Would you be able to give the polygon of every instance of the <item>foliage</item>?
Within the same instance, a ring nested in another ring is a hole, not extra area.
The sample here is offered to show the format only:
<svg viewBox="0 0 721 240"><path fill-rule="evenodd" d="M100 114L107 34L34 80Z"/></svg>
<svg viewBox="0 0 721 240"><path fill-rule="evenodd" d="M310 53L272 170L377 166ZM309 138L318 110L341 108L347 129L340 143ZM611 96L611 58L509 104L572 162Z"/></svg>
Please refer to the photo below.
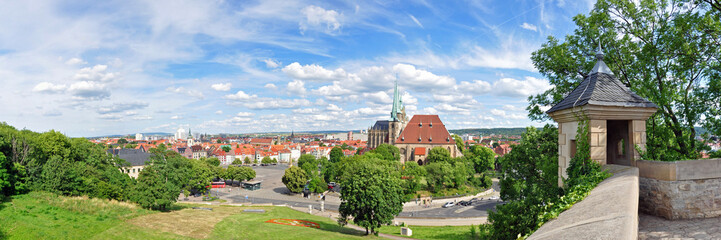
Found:
<svg viewBox="0 0 721 240"><path fill-rule="evenodd" d="M232 165L227 167L227 179L243 181L246 180L250 180L254 178L255 178L256 174L255 169L254 171L251 167L245 166L239 166L241 167L233 166Z"/></svg>
<svg viewBox="0 0 721 240"><path fill-rule="evenodd" d="M447 162L451 161L451 158L450 153L446 148L440 147L435 147L430 150L426 159L427 161L431 163L436 162Z"/></svg>
<svg viewBox="0 0 721 240"><path fill-rule="evenodd" d="M220 161L219 159L215 157L210 157L212 158L206 158L204 159L208 165L218 167L216 166L220 166Z"/></svg>
<svg viewBox="0 0 721 240"><path fill-rule="evenodd" d="M344 156L344 155L343 151L341 147L334 147L330 152L330 162L335 163L340 161Z"/></svg>
<svg viewBox="0 0 721 240"><path fill-rule="evenodd" d="M404 164L401 173L401 179L403 179L403 187L405 195L414 195L417 191L421 190L421 179L426 176L427 173L425 168L421 167L417 163L413 161L409 161Z"/></svg>
<svg viewBox="0 0 721 240"><path fill-rule="evenodd" d="M309 190L314 193L320 193L324 192L328 189L328 185L324 179L324 178L318 176L314 176L310 178L309 186Z"/></svg>
<svg viewBox="0 0 721 240"><path fill-rule="evenodd" d="M522 136L522 140L510 152L500 159L500 163L503 170L503 175L500 180L501 190L501 198L508 203L496 206L496 212L489 213L489 221L493 223L493 239L516 239L519 235L523 236L536 229L539 222L538 217L542 210L539 206L548 205L562 194L562 190L558 186L557 172L558 166L558 129L551 125L547 125L540 130L530 126Z"/></svg>
<svg viewBox="0 0 721 240"><path fill-rule="evenodd" d="M223 151L227 153L228 152L232 149L231 148L230 146L223 146L221 147ZM220 143L220 140L218 140L219 142L217 143Z"/></svg>
<svg viewBox="0 0 721 240"><path fill-rule="evenodd" d="M246 164L251 164L251 162L250 158L246 156L244 160L242 161Z"/></svg>
<svg viewBox="0 0 721 240"><path fill-rule="evenodd" d="M383 143L385 144L381 144L377 147L369 152L370 153L374 153L380 155L379 159L383 160L392 161L400 161L400 151L398 147L388 144Z"/></svg>
<svg viewBox="0 0 721 240"><path fill-rule="evenodd" d="M463 157L469 160L473 163L473 167L476 173L482 173L486 171L494 168L495 162L495 154L492 149L479 145L474 145L463 151Z"/></svg>
<svg viewBox="0 0 721 240"><path fill-rule="evenodd" d="M125 138L121 138L116 142L119 144L127 144L128 142Z"/></svg>
<svg viewBox="0 0 721 240"><path fill-rule="evenodd" d="M455 139L456 147L457 147L459 151L463 151L465 148L465 144L462 139L459 135L453 135L454 141Z"/></svg>
<svg viewBox="0 0 721 240"><path fill-rule="evenodd" d="M553 106L577 86L595 62L592 52L600 41L606 50L605 62L626 87L659 106L658 110L647 122L647 159L669 161L698 158L700 144L695 139L698 134L694 126L702 126L714 134L721 135L721 61L721 50L718 46L721 41L721 12L711 10L712 5L697 1L679 0L662 0L631 2L623 0L599 0L591 13L574 17L577 28L572 35L567 35L564 41L552 37L538 50L532 54L532 61L541 74L548 78L553 88L543 93L529 97L529 117L533 119L548 119L539 106Z"/></svg>
<svg viewBox="0 0 721 240"><path fill-rule="evenodd" d="M243 161L242 160L238 158L239 159L234 159L232 162L233 165L242 165L243 163Z"/></svg>
<svg viewBox="0 0 721 240"><path fill-rule="evenodd" d="M391 223L395 216L399 214L403 208L403 191L401 187L401 182L397 174L387 174L393 170L381 165L374 165L372 161L365 161L352 170L352 174L341 182L342 189L341 192L341 204L339 208L340 216L338 221L341 225L345 225L348 221L348 217L352 217L355 224L366 229L366 234L371 233L377 234L377 229L382 225L387 225Z"/></svg>
<svg viewBox="0 0 721 240"><path fill-rule="evenodd" d="M190 160L181 156L176 152L162 148L154 148L150 150L152 163L148 165L139 173L138 182L135 188L133 200L143 207L158 210L167 210L177 199L182 189L190 180L193 173L189 172L192 168L192 164Z"/></svg>
<svg viewBox="0 0 721 240"><path fill-rule="evenodd" d="M261 161L261 163L265 164L269 164L273 163L273 161L269 156L265 156Z"/></svg>
<svg viewBox="0 0 721 240"><path fill-rule="evenodd" d="M291 192L298 193L302 191L305 185L308 180L308 177L305 171L298 167L293 166L287 169L286 169L284 174L282 178L282 181Z"/></svg>

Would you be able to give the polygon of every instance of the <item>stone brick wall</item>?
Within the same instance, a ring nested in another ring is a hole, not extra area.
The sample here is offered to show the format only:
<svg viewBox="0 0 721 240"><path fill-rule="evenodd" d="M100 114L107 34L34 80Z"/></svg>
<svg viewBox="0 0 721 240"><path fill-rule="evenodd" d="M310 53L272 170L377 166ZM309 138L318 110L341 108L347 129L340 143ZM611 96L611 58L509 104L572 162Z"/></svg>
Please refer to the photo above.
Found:
<svg viewBox="0 0 721 240"><path fill-rule="evenodd" d="M669 162L637 161L640 172L639 185L639 210L646 213L670 219L711 218L721 216L721 159L711 159L709 160L697 160Z"/></svg>

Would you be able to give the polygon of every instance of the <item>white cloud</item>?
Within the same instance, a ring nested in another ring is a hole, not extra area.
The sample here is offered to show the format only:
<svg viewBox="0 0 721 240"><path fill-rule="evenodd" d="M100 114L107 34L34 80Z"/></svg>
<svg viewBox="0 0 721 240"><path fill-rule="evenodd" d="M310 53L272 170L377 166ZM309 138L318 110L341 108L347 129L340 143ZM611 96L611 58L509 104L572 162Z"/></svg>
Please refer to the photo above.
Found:
<svg viewBox="0 0 721 240"><path fill-rule="evenodd" d="M410 14L407 15L412 19L412 20L415 24L416 23L419 27L424 28L424 27L416 17Z"/></svg>
<svg viewBox="0 0 721 240"><path fill-rule="evenodd" d="M81 68L75 75L73 79L81 81L89 81L108 82L113 80L119 75L116 73L106 73L107 65L96 65L92 67Z"/></svg>
<svg viewBox="0 0 721 240"><path fill-rule="evenodd" d="M521 28L536 32L538 31L537 26L536 26L532 24L530 24L526 22L524 22L521 26Z"/></svg>
<svg viewBox="0 0 721 240"><path fill-rule="evenodd" d="M398 73L399 81L405 86L417 89L423 89L428 90L433 89L437 90L442 89L449 88L455 85L455 79L451 77L447 76L439 76L425 70L419 69L412 65L404 64L396 64L393 68L394 72Z"/></svg>
<svg viewBox="0 0 721 240"><path fill-rule="evenodd" d="M288 83L287 86L286 90L291 94L293 94L301 96L305 95L306 91L305 85L303 81L298 80L294 80L294 81Z"/></svg>
<svg viewBox="0 0 721 240"><path fill-rule="evenodd" d="M344 110L338 106L333 104L329 104L326 109L327 110L333 112L339 112Z"/></svg>
<svg viewBox="0 0 721 240"><path fill-rule="evenodd" d="M492 115L503 118L504 119L512 119L516 120L525 119L528 117L522 114L507 114L506 111L501 110L497 109L493 109L490 111Z"/></svg>
<svg viewBox="0 0 721 240"><path fill-rule="evenodd" d="M302 66L297 61L288 65L281 70L289 76L295 79L307 80L312 81L325 81L340 80L347 77L347 73L343 69L339 68L335 70L331 71L326 69L321 66L315 64Z"/></svg>
<svg viewBox="0 0 721 240"><path fill-rule="evenodd" d="M471 82L463 81L457 86L457 90L474 94L478 94L479 95L488 93L492 90L491 85L491 84L485 81L478 80L474 80Z"/></svg>
<svg viewBox="0 0 721 240"><path fill-rule="evenodd" d="M277 86L275 84L269 83L264 86L267 89L273 90L277 89Z"/></svg>
<svg viewBox="0 0 721 240"><path fill-rule="evenodd" d="M34 87L32 91L34 92L49 93L58 93L62 92L67 88L66 85L62 84L55 84L48 82L41 82Z"/></svg>
<svg viewBox="0 0 721 240"><path fill-rule="evenodd" d="M70 65L86 64L88 63L79 58L70 58L72 59L68 59L65 63L65 64Z"/></svg>
<svg viewBox="0 0 721 240"><path fill-rule="evenodd" d="M147 115L142 115L144 116L135 116L131 119L136 120L150 120L154 119L152 117Z"/></svg>
<svg viewBox="0 0 721 240"><path fill-rule="evenodd" d="M239 112L239 113L235 115L238 117L250 117L255 116L255 113L247 112Z"/></svg>
<svg viewBox="0 0 721 240"><path fill-rule="evenodd" d="M231 100L249 100L255 98L257 98L257 95L249 95L242 91L238 91L237 93L228 95L225 95L223 98Z"/></svg>
<svg viewBox="0 0 721 240"><path fill-rule="evenodd" d="M312 105L312 102L306 99L284 99L268 98L263 99L259 99L255 101L245 103L242 105L250 109L262 110L267 109L291 109L306 106Z"/></svg>
<svg viewBox="0 0 721 240"><path fill-rule="evenodd" d="M269 68L273 69L278 67L279 65L280 67L280 63L273 59L264 59L263 62L266 63L266 67Z"/></svg>
<svg viewBox="0 0 721 240"><path fill-rule="evenodd" d="M167 90L166 91L177 93L185 94L192 97L199 99L204 99L204 95L202 92L195 90L191 89L187 89L183 87L176 87L178 88L173 87L169 87L165 89Z"/></svg>
<svg viewBox="0 0 721 240"><path fill-rule="evenodd" d="M494 93L500 96L517 97L521 97L525 98L532 95L544 92L552 87L549 82L545 80L532 77L525 77L525 80L520 80L509 78L503 78L493 83Z"/></svg>
<svg viewBox="0 0 721 240"><path fill-rule="evenodd" d="M182 116L176 115L174 117L173 115L170 119L176 120L184 118Z"/></svg>
<svg viewBox="0 0 721 240"><path fill-rule="evenodd" d="M107 98L111 95L109 91L104 84L96 82L90 81L81 81L71 84L68 90L73 96L73 97L77 99L90 100L99 100Z"/></svg>
<svg viewBox="0 0 721 240"><path fill-rule="evenodd" d="M301 33L302 33L310 29L315 29L324 32L328 34L332 34L338 31L341 27L340 19L343 15L334 10L327 10L321 7L311 5L302 9L301 12L306 18L299 22Z"/></svg>
<svg viewBox="0 0 721 240"><path fill-rule="evenodd" d="M61 116L62 114L63 113L56 109L51 109L42 112L42 115L48 117L52 117Z"/></svg>
<svg viewBox="0 0 721 240"><path fill-rule="evenodd" d="M141 109L145 108L149 106L149 104L145 102L131 102L127 103L116 103L111 105L98 108L97 112L101 114L114 113L122 112L124 111Z"/></svg>
<svg viewBox="0 0 721 240"><path fill-rule="evenodd" d="M219 110L215 112L215 114L222 115L223 113L223 111L221 110Z"/></svg>
<svg viewBox="0 0 721 240"><path fill-rule="evenodd" d="M232 84L230 83L219 83L215 84L213 84L212 83L211 88L217 91L230 91Z"/></svg>

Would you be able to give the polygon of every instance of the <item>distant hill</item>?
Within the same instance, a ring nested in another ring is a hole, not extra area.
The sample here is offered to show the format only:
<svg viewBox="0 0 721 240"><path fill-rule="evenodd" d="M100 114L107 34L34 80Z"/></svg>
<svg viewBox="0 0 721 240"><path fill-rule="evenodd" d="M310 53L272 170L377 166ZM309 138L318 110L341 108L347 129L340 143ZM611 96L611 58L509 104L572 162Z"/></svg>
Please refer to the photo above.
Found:
<svg viewBox="0 0 721 240"><path fill-rule="evenodd" d="M488 136L492 134L499 135L520 135L527 130L524 128L479 128L475 129L463 129L449 130L450 133L460 135L467 134Z"/></svg>
<svg viewBox="0 0 721 240"><path fill-rule="evenodd" d="M119 135L106 135L102 136L88 137L89 139L100 138L117 138L130 136L133 137L135 136L135 133L131 134ZM172 133L154 132L149 132L147 133L141 133L145 136L168 136L173 135Z"/></svg>

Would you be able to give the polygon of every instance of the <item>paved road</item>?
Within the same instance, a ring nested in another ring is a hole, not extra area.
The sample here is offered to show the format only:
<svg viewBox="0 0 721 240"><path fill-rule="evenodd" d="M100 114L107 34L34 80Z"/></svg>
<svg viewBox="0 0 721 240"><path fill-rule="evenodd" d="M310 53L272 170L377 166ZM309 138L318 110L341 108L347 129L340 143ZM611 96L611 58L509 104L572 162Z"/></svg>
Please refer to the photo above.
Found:
<svg viewBox="0 0 721 240"><path fill-rule="evenodd" d="M297 207L308 208L308 205L312 205L314 209L319 210L321 203L315 196L310 199L303 198L298 194L291 194L281 181L282 176L288 165L277 165L275 166L261 166L253 167L256 172L256 180L262 180L262 186L260 190L251 191L234 187L229 189L213 189L212 195L217 195L233 203L271 203L275 205L284 204ZM430 218L460 218L483 217L488 216L488 211L493 209L496 205L502 203L497 200L488 200L486 196L486 199L477 201L471 206L456 206L448 208L436 207L427 208L411 207L407 207L399 215L399 217ZM324 207L327 210L337 211L341 201L335 192L326 196ZM433 200L439 203L446 202L443 200ZM498 188L497 183L494 183L494 188ZM199 200L192 197L191 200Z"/></svg>

